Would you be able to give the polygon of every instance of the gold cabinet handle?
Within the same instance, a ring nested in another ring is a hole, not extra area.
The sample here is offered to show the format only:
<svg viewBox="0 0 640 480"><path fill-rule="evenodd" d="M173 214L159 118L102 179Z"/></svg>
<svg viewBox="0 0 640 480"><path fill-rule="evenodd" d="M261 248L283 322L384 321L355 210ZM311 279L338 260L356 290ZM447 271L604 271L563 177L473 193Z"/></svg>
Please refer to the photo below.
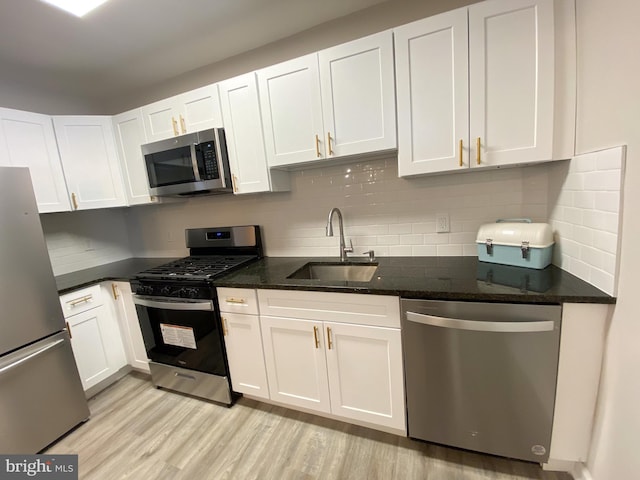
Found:
<svg viewBox="0 0 640 480"><path fill-rule="evenodd" d="M327 345L329 350L331 350L333 345L331 337L331 328L329 327L327 327L327 341L328 339Z"/></svg>
<svg viewBox="0 0 640 480"><path fill-rule="evenodd" d="M114 299L115 300L117 300L119 297L116 284L114 283L112 283L112 291Z"/></svg>
<svg viewBox="0 0 640 480"><path fill-rule="evenodd" d="M74 210L78 210L78 208L77 197L75 193L73 193L71 194L72 200L72 202Z"/></svg>
<svg viewBox="0 0 640 480"><path fill-rule="evenodd" d="M183 135L187 133L186 128L185 120L183 116L181 114L180 117L180 122Z"/></svg>
<svg viewBox="0 0 640 480"><path fill-rule="evenodd" d="M463 139L460 139L459 144L459 166L462 167L463 165Z"/></svg>
<svg viewBox="0 0 640 480"><path fill-rule="evenodd" d="M69 335L69 338L72 339L72 335L70 327L68 322L64 322L66 323L66 327Z"/></svg>
<svg viewBox="0 0 640 480"><path fill-rule="evenodd" d="M477 165L480 165L481 163L481 138L479 137L477 137L476 144L476 157Z"/></svg>
<svg viewBox="0 0 640 480"><path fill-rule="evenodd" d="M225 317L221 317L222 323L223 336L228 336L228 330L227 321Z"/></svg>
<svg viewBox="0 0 640 480"><path fill-rule="evenodd" d="M237 178L235 174L232 175L232 180L233 192L236 193L237 193L238 189L237 188Z"/></svg>
<svg viewBox="0 0 640 480"><path fill-rule="evenodd" d="M174 136L178 136L179 134L177 123L177 122L173 116L172 119L172 124L174 135Z"/></svg>
<svg viewBox="0 0 640 480"><path fill-rule="evenodd" d="M333 155L334 153L332 147L332 141L330 132L328 132L327 135L328 147L328 151L329 155Z"/></svg>
<svg viewBox="0 0 640 480"><path fill-rule="evenodd" d="M225 300L226 303L235 304L239 304L246 305L247 303L245 299L241 298L239 298L227 297Z"/></svg>
<svg viewBox="0 0 640 480"><path fill-rule="evenodd" d="M319 327L315 326L313 328L314 332L314 336L315 346L316 349L319 349L320 343L319 345L318 328Z"/></svg>
<svg viewBox="0 0 640 480"><path fill-rule="evenodd" d="M319 146L320 140L319 141L319 137L316 133L315 137L316 153L318 158L321 157L321 154Z"/></svg>
<svg viewBox="0 0 640 480"><path fill-rule="evenodd" d="M84 303L88 302L92 300L92 295L90 294L74 300L67 302L71 307L74 307L82 303Z"/></svg>

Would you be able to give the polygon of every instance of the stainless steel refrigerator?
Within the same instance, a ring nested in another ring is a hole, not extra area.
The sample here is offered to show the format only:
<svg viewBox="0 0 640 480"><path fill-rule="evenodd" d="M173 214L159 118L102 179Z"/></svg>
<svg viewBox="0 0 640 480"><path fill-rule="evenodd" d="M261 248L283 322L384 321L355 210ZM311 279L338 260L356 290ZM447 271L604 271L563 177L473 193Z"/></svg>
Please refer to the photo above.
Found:
<svg viewBox="0 0 640 480"><path fill-rule="evenodd" d="M88 418L90 414L71 347L43 234L28 168L0 167L0 454L28 454L37 453L78 424Z"/></svg>

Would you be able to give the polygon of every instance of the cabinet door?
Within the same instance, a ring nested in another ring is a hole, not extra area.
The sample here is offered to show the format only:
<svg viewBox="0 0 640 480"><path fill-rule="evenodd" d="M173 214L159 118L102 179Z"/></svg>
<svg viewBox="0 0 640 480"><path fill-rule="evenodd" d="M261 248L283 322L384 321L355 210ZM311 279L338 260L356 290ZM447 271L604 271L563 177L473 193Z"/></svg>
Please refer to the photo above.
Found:
<svg viewBox="0 0 640 480"><path fill-rule="evenodd" d="M271 191L269 174L267 166L259 104L256 78L254 73L249 73L223 82L219 84L223 117L231 171L234 185L234 193L246 193Z"/></svg>
<svg viewBox="0 0 640 480"><path fill-rule="evenodd" d="M178 97L180 112L178 113L180 124L180 134L190 133L212 128L218 128L223 126L218 89L217 84L213 84L184 93Z"/></svg>
<svg viewBox="0 0 640 480"><path fill-rule="evenodd" d="M15 110L0 108L0 165L7 166L22 166L29 167L38 206L39 213L66 211L71 209L61 162L50 116Z"/></svg>
<svg viewBox="0 0 640 480"><path fill-rule="evenodd" d="M551 159L553 143L554 63L554 24L552 0L493 0L469 6L470 108L470 134L473 153L471 167L513 164ZM475 147L478 141L480 145L479 157Z"/></svg>
<svg viewBox="0 0 640 480"><path fill-rule="evenodd" d="M349 155L393 149L397 148L396 135L396 117L392 35L390 30L319 52L319 61L323 108L323 116L325 128L324 137L328 142L326 149L328 157Z"/></svg>
<svg viewBox="0 0 640 480"><path fill-rule="evenodd" d="M251 395L257 397L268 399L269 395L259 318L257 315L251 315L232 313L222 313L223 330L232 386L234 391Z"/></svg>
<svg viewBox="0 0 640 480"><path fill-rule="evenodd" d="M468 53L467 8L462 8L405 25L394 30L395 45L398 113L398 172L400 176L457 170L469 166Z"/></svg>
<svg viewBox="0 0 640 480"><path fill-rule="evenodd" d="M268 163L270 167L288 165L312 161L325 157L325 144L318 64L318 57L315 53L257 71L260 102L261 106Z"/></svg>
<svg viewBox="0 0 640 480"><path fill-rule="evenodd" d="M278 402L324 412L330 412L329 392L321 322L262 316L260 317L270 394L271 399Z"/></svg>
<svg viewBox="0 0 640 480"><path fill-rule="evenodd" d="M136 369L149 372L148 360L146 350L139 323L135 306L133 302L131 288L129 282L108 282L102 285L109 290L107 298L111 298L115 305L115 312L122 338L122 341L127 363Z"/></svg>
<svg viewBox="0 0 640 480"><path fill-rule="evenodd" d="M397 429L405 429L405 411L401 340L400 329L387 328L325 322L326 352L332 413L338 415Z"/></svg>
<svg viewBox="0 0 640 480"><path fill-rule="evenodd" d="M115 373L126 364L123 350L119 335L116 336L111 320L103 305L67 318L72 347L84 389L88 389Z"/></svg>
<svg viewBox="0 0 640 480"><path fill-rule="evenodd" d="M180 134L179 117L180 104L177 97L172 97L141 107L142 116L147 139L150 142L166 139Z"/></svg>
<svg viewBox="0 0 640 480"><path fill-rule="evenodd" d="M121 173L114 136L111 116L60 116L53 118L56 135L69 191L72 197L72 206L76 209L89 209L122 206L126 205Z"/></svg>
<svg viewBox="0 0 640 480"><path fill-rule="evenodd" d="M122 168L125 191L129 205L152 203L152 199L150 195L147 173L141 150L141 145L147 142L140 108L113 117L114 131Z"/></svg>

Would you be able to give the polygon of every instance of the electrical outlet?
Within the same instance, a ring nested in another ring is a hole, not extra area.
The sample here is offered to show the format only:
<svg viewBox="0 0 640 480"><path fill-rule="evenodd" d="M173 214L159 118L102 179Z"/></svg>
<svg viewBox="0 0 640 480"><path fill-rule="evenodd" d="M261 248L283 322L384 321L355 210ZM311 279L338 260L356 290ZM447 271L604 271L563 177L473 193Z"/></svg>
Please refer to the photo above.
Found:
<svg viewBox="0 0 640 480"><path fill-rule="evenodd" d="M450 228L449 215L445 213L436 214L436 233L446 233L450 232Z"/></svg>

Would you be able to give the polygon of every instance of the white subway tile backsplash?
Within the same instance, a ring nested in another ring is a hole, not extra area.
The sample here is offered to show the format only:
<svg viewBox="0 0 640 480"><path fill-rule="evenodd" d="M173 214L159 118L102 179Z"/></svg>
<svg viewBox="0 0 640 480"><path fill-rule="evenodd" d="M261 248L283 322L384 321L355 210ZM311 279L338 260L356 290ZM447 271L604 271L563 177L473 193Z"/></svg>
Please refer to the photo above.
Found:
<svg viewBox="0 0 640 480"><path fill-rule="evenodd" d="M437 245L437 256L459 256L463 255L463 250L462 245L454 245L451 244L447 245Z"/></svg>
<svg viewBox="0 0 640 480"><path fill-rule="evenodd" d="M618 241L618 235L607 232L598 230L594 230L593 233L592 245L597 248L605 252L610 253L615 255L617 251Z"/></svg>
<svg viewBox="0 0 640 480"><path fill-rule="evenodd" d="M412 256L437 256L437 247L434 245L414 245L410 248L412 248Z"/></svg>
<svg viewBox="0 0 640 480"><path fill-rule="evenodd" d="M619 191L620 187L620 171L612 170L607 170L603 171L596 171L583 174L583 188L587 191Z"/></svg>
<svg viewBox="0 0 640 480"><path fill-rule="evenodd" d="M620 190L616 191L596 192L594 195L594 208L598 210L607 212L618 213L620 204Z"/></svg>
<svg viewBox="0 0 640 480"><path fill-rule="evenodd" d="M611 149L580 155L572 159L566 172L559 164L551 167L549 175L550 186L549 190L550 222L554 231L557 244L553 262L577 276L593 284L609 294L615 294L617 262L619 219L621 197L622 177L624 166L625 147L617 147Z"/></svg>
<svg viewBox="0 0 640 480"><path fill-rule="evenodd" d="M392 256L411 256L412 254L412 247L409 245L393 245L389 246L389 255Z"/></svg>
<svg viewBox="0 0 640 480"><path fill-rule="evenodd" d="M621 171L626 153L626 146L621 146L597 152L597 170L616 170Z"/></svg>
<svg viewBox="0 0 640 480"><path fill-rule="evenodd" d="M353 242L356 255L373 248L377 256L477 255L475 240L479 225L501 218L527 217L552 224L558 244L554 252L554 263L590 282L593 276L608 293L613 293L618 240L617 235L623 148L579 156L569 161L528 167L477 171L465 173L402 179L397 177L397 161L395 157L316 168L292 172L292 192L250 195L199 197L177 203L99 211L43 215L43 226L56 274L132 256L183 256L188 253L184 243L184 228L255 223L263 226L263 238L266 254L272 256L338 256L337 222L334 218L334 237L326 237L325 229L328 211L337 205L343 213L345 237ZM436 233L436 213L447 213L450 219L450 233Z"/></svg>

